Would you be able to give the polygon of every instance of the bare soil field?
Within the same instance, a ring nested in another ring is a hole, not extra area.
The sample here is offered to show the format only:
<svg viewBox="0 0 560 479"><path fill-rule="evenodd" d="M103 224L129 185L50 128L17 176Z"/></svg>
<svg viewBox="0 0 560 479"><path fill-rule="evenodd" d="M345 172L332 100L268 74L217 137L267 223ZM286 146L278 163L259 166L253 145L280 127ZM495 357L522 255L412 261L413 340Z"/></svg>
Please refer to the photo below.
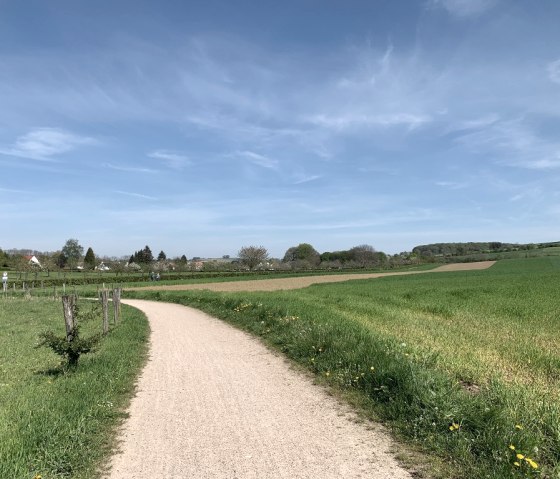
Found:
<svg viewBox="0 0 560 479"><path fill-rule="evenodd" d="M441 272L480 270L486 269L492 266L496 261L482 261L484 262L460 263L444 265L431 270L421 271L412 271L377 273L364 273L285 278L241 281L176 285L165 285L125 288L128 290L163 290L172 291L195 290L206 290L222 292L261 291L269 291L286 290L304 288L314 284L339 282L359 279L380 278L380 277Z"/></svg>

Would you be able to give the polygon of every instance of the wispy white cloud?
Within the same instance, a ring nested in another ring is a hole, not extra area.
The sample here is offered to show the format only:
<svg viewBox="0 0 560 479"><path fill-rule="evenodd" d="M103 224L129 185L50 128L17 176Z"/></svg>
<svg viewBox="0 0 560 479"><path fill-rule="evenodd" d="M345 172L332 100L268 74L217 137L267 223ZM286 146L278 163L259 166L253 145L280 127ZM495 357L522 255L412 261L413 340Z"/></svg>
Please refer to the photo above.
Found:
<svg viewBox="0 0 560 479"><path fill-rule="evenodd" d="M492 124L485 128L462 135L456 141L478 154L492 155L495 161L502 164L530 169L541 170L560 168L560 142L548 139L540 135L531 128L524 119L517 119L506 121L500 121Z"/></svg>
<svg viewBox="0 0 560 479"><path fill-rule="evenodd" d="M448 129L448 131L471 130L484 128L494 124L499 121L500 117L494 113L490 113L477 118L464 120L460 120L454 124L451 124Z"/></svg>
<svg viewBox="0 0 560 479"><path fill-rule="evenodd" d="M322 178L322 175L306 175L308 176L301 175L292 184L297 185L311 182L319 179Z"/></svg>
<svg viewBox="0 0 560 479"><path fill-rule="evenodd" d="M438 181L434 184L441 187L446 188L453 190L463 189L467 187L468 183L464 182L446 181Z"/></svg>
<svg viewBox="0 0 560 479"><path fill-rule="evenodd" d="M152 174L160 172L154 169L141 167L127 166L120 165L116 165L109 163L104 163L103 166L110 169L120 171L135 173L143 173Z"/></svg>
<svg viewBox="0 0 560 479"><path fill-rule="evenodd" d="M160 160L165 163L169 167L175 169L181 169L187 166L192 164L192 162L186 154L182 153L173 151L165 150L156 150L147 154L148 157L155 159Z"/></svg>
<svg viewBox="0 0 560 479"><path fill-rule="evenodd" d="M427 3L429 8L438 7L444 8L446 10L451 14L458 17L470 17L479 15L495 6L499 0L432 0Z"/></svg>
<svg viewBox="0 0 560 479"><path fill-rule="evenodd" d="M52 128L37 128L17 138L13 145L9 147L0 148L0 154L42 161L57 161L56 157L73 150L80 146L96 144L98 142L92 138L78 135L62 129Z"/></svg>
<svg viewBox="0 0 560 479"><path fill-rule="evenodd" d="M560 59L548 63L547 67L548 77L552 82L560 84Z"/></svg>
<svg viewBox="0 0 560 479"><path fill-rule="evenodd" d="M120 190L116 190L113 192L123 195L138 198L150 200L158 200L158 198L146 195L133 192L129 192Z"/></svg>
<svg viewBox="0 0 560 479"><path fill-rule="evenodd" d="M404 126L410 130L415 129L433 120L430 116L407 113L402 112L384 115L350 114L343 114L340 116L317 115L309 118L310 123L317 125L340 130L352 128L375 127L385 127Z"/></svg>
<svg viewBox="0 0 560 479"><path fill-rule="evenodd" d="M277 169L279 164L277 160L268 157L251 151L242 151L235 154L239 157L243 158L256 165L264 168L273 169Z"/></svg>
<svg viewBox="0 0 560 479"><path fill-rule="evenodd" d="M18 194L27 194L31 193L30 191L14 189L4 188L0 187L0 192Z"/></svg>

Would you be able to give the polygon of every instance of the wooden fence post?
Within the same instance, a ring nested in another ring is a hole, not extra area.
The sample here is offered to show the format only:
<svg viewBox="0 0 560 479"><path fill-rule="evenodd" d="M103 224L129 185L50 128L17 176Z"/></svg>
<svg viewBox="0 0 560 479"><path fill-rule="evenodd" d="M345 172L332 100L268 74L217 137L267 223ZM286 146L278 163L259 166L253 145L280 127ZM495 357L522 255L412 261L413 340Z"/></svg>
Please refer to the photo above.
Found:
<svg viewBox="0 0 560 479"><path fill-rule="evenodd" d="M66 329L66 338L68 342L72 342L74 338L74 326L75 328L74 319L74 310L75 298L74 296L64 295L62 298L63 309Z"/></svg>
<svg viewBox="0 0 560 479"><path fill-rule="evenodd" d="M114 322L115 326L117 324L119 320L120 306L120 290L119 288L115 288L114 290L113 288L113 298L114 318Z"/></svg>
<svg viewBox="0 0 560 479"><path fill-rule="evenodd" d="M105 336L108 332L109 330L109 326L108 303L108 291L104 289L101 292L101 296L103 315L103 333Z"/></svg>

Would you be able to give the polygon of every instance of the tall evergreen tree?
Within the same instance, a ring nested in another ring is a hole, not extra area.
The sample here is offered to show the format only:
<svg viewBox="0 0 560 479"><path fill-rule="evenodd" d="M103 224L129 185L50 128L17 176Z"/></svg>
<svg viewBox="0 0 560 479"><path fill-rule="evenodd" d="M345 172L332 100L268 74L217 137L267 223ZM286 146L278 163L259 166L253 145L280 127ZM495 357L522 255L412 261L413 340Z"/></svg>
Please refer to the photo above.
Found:
<svg viewBox="0 0 560 479"><path fill-rule="evenodd" d="M157 260L160 261L165 261L167 257L163 250L158 254Z"/></svg>
<svg viewBox="0 0 560 479"><path fill-rule="evenodd" d="M96 260L95 255L92 248L90 247L89 247L84 258L84 266L88 269L93 269L95 266Z"/></svg>
<svg viewBox="0 0 560 479"><path fill-rule="evenodd" d="M151 250L147 244L144 249L142 251L143 261L141 262L147 263L151 263L154 259Z"/></svg>

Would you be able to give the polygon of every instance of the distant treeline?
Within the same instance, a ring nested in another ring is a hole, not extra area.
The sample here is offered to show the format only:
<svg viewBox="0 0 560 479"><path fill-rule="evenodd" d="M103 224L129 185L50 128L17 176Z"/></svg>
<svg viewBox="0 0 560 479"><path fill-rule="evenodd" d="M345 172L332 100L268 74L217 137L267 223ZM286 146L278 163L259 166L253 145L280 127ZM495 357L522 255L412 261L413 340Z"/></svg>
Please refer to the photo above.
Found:
<svg viewBox="0 0 560 479"><path fill-rule="evenodd" d="M529 250L560 246L560 242L538 243L521 244L515 243L489 242L467 242L463 243L436 243L432 244L415 246L412 251L415 254L423 257L444 256L460 256L483 253L493 253Z"/></svg>

